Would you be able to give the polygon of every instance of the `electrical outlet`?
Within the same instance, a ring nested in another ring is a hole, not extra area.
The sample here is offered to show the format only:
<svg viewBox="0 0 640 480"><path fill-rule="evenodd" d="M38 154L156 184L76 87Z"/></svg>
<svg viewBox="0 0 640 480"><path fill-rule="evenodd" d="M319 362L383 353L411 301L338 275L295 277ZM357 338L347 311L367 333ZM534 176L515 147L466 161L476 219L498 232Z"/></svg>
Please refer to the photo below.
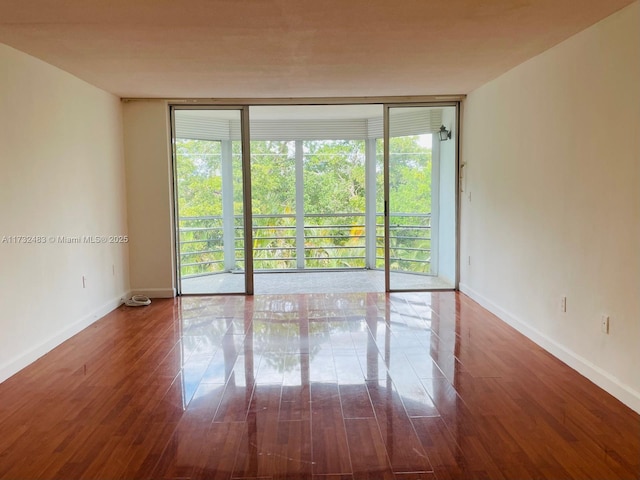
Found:
<svg viewBox="0 0 640 480"><path fill-rule="evenodd" d="M602 333L607 334L609 334L609 330L610 322L609 316L605 315L602 315L601 320L601 329Z"/></svg>
<svg viewBox="0 0 640 480"><path fill-rule="evenodd" d="M561 312L566 313L567 309L567 297L562 295L560 305Z"/></svg>

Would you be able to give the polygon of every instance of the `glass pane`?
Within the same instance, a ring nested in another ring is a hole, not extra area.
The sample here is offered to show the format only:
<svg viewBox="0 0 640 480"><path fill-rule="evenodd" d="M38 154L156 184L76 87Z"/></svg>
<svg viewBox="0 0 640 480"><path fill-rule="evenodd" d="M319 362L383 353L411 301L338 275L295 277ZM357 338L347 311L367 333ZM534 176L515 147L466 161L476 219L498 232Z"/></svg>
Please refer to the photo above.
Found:
<svg viewBox="0 0 640 480"><path fill-rule="evenodd" d="M365 140L317 140L304 142L304 227L305 249L305 268L365 268Z"/></svg>
<svg viewBox="0 0 640 480"><path fill-rule="evenodd" d="M253 238L255 294L268 293L355 290L361 291L384 290L384 272L366 271L375 268L376 139L383 136L382 105L314 105L310 106L254 106L250 108ZM327 273L321 271L328 269L342 271Z"/></svg>
<svg viewBox="0 0 640 480"><path fill-rule="evenodd" d="M174 141L175 151L176 198L178 215L178 259L181 294L218 293L241 293L245 291L244 258L243 184L242 179L242 148L240 138L240 110L182 110L174 110L175 131Z"/></svg>
<svg viewBox="0 0 640 480"><path fill-rule="evenodd" d="M296 158L294 141L260 140L251 142L251 159L252 195L254 267L256 271L267 270L292 269L296 268Z"/></svg>
<svg viewBox="0 0 640 480"><path fill-rule="evenodd" d="M455 187L456 183L455 142L448 139L442 141L439 134L440 126L447 124L449 131L455 123L455 107L399 107L389 109L389 256L390 286L391 290L444 289L453 288L455 283Z"/></svg>

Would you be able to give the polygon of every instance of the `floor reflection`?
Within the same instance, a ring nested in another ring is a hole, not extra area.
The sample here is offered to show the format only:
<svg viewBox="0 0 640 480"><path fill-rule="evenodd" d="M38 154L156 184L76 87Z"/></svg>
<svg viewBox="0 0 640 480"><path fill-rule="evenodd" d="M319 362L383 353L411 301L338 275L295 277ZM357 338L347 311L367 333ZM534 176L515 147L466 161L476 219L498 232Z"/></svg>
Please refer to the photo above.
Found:
<svg viewBox="0 0 640 480"><path fill-rule="evenodd" d="M640 478L640 416L458 292L392 294L318 294L158 299L146 308L120 307L0 385L0 478L122 478L180 480L210 479L331 480L518 478Z"/></svg>
<svg viewBox="0 0 640 480"><path fill-rule="evenodd" d="M379 472L382 477L393 472L431 472L433 468L412 423L413 418L440 417L440 410L454 412L457 399L445 386L455 380L455 315L442 321L438 312L455 312L451 295L442 298L436 293L405 294L351 293L347 294L271 295L248 297L183 297L180 301L182 333L182 379L185 410L196 409L209 411L212 424L242 424L244 430L236 435L237 455L233 465L233 476L305 475ZM366 462L355 460L366 454Z"/></svg>

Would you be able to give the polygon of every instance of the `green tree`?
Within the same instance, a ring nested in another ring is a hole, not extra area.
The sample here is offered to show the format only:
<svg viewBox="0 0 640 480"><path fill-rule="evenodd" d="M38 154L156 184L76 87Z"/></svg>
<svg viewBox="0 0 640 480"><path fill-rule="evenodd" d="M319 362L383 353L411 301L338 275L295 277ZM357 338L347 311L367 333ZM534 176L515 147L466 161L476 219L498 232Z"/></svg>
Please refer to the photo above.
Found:
<svg viewBox="0 0 640 480"><path fill-rule="evenodd" d="M365 145L363 140L303 141L304 157L305 265L309 268L320 267L364 267L365 159ZM183 275L223 271L222 210L222 147L220 141L176 139L177 192ZM251 141L251 160L254 255L257 269L296 268L295 251L296 174L295 141ZM416 230L416 219L393 214L414 213L429 214L431 209L431 150L421 144L419 136L391 138L390 147L390 178L391 210L394 229L392 256L403 257L391 267L427 272L430 240L425 234L429 217L422 217ZM232 148L234 214L236 219L236 259L239 267L243 267L243 194L241 144L234 140ZM377 198L378 212L382 213L382 139L377 142ZM319 217L314 214L351 214L343 217Z"/></svg>

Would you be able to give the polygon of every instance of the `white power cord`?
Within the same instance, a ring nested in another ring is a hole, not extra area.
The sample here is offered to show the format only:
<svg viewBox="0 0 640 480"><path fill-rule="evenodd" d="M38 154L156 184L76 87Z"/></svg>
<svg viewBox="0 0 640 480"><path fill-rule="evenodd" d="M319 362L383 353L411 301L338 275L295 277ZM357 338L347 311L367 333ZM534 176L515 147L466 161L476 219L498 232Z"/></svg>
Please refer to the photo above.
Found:
<svg viewBox="0 0 640 480"><path fill-rule="evenodd" d="M145 306L150 305L151 301L148 297L141 295L134 295L129 299L124 302L126 306L136 306L134 307L141 306Z"/></svg>

